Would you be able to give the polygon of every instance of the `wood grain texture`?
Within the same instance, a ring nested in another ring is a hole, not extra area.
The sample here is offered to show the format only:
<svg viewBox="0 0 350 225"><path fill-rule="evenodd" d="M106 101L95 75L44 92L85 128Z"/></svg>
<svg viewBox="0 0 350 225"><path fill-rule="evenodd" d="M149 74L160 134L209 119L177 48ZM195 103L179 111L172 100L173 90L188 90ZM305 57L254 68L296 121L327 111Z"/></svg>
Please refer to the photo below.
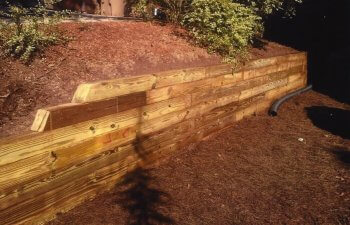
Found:
<svg viewBox="0 0 350 225"><path fill-rule="evenodd" d="M243 72L243 79L246 80L254 78L268 74L274 73L287 70L290 68L301 66L303 66L303 61L293 61L291 62L287 62L279 64L263 67L256 69L248 70Z"/></svg>
<svg viewBox="0 0 350 225"><path fill-rule="evenodd" d="M80 85L74 95L72 102L74 103L78 103L102 100L132 93L146 91L156 88L158 88L191 82L208 78L216 77L220 75L228 74L232 74L235 72L233 67L227 63L214 66L193 68L181 70L169 71L148 75L97 82L93 83L88 83ZM303 52L296 54L291 54L287 56L281 56L265 59L253 60L241 68L235 68L236 72L244 71L243 79L249 79L260 76L264 74L281 71L297 65L301 65L306 60L306 56Z"/></svg>
<svg viewBox="0 0 350 225"><path fill-rule="evenodd" d="M266 110L275 99L306 85L306 54L300 53L250 61L241 68L234 70L228 64L171 71L136 77L80 85L72 103L40 110L33 124L33 129L43 132L0 141L0 212L1 224L35 224L52 219L57 212L64 212L97 194L112 188L121 177L137 166L152 163L159 159L166 157L172 152L196 143L244 118Z"/></svg>
<svg viewBox="0 0 350 225"><path fill-rule="evenodd" d="M43 221L51 219L55 216L55 212L60 211L66 211L87 199L94 196L101 191L110 189L116 180L133 168L138 161L132 146L127 148L120 148L116 150L112 150L100 159L93 162L81 165L80 169L74 170L63 175L55 178L47 182L42 182L41 186L26 191L20 194L20 197L13 195L0 200L0 206L8 206L0 210L0 218L2 218L2 224L13 224L17 223L34 224L39 221Z"/></svg>
<svg viewBox="0 0 350 225"><path fill-rule="evenodd" d="M93 83L83 84L79 85L76 91L72 100L73 103L79 103L95 101L112 98L123 95L125 95L137 92L141 92L149 90L153 88L157 78L153 75L145 75L133 77L123 78L112 80L102 81Z"/></svg>
<svg viewBox="0 0 350 225"><path fill-rule="evenodd" d="M71 143L77 143L84 140L104 134L122 129L126 127L133 126L141 123L144 121L148 121L172 112L185 109L186 107L190 105L190 96L186 96L168 100L121 112L87 121L40 134L1 145L0 146L0 166L9 163L49 151L53 151L59 148L71 145Z"/></svg>
<svg viewBox="0 0 350 225"><path fill-rule="evenodd" d="M181 70L176 70L163 72L154 74L156 77L156 83L154 87L154 88L158 88L167 86L171 86L177 84L196 81L199 80L204 79L206 78L205 67L196 67L198 68L193 68Z"/></svg>
<svg viewBox="0 0 350 225"><path fill-rule="evenodd" d="M307 59L307 54L303 52L298 52L300 53L296 53L285 55L272 57L259 59L253 60L246 63L243 68L245 70L249 70L276 65L287 62L303 61L304 63Z"/></svg>
<svg viewBox="0 0 350 225"><path fill-rule="evenodd" d="M234 69L232 65L228 64L219 64L221 65L216 65L207 67L205 71L206 77L206 78L210 78L220 76L218 75L232 74L234 73Z"/></svg>

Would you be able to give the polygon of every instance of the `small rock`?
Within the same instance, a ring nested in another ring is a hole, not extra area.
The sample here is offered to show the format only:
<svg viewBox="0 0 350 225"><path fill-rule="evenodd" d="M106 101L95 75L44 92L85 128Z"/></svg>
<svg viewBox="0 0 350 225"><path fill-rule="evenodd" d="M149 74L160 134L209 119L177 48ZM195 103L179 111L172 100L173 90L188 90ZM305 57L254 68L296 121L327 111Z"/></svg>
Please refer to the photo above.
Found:
<svg viewBox="0 0 350 225"><path fill-rule="evenodd" d="M336 178L341 180L342 181L346 180L343 178L344 177L336 176Z"/></svg>
<svg viewBox="0 0 350 225"><path fill-rule="evenodd" d="M304 139L302 138L298 138L299 143L300 142L304 142Z"/></svg>

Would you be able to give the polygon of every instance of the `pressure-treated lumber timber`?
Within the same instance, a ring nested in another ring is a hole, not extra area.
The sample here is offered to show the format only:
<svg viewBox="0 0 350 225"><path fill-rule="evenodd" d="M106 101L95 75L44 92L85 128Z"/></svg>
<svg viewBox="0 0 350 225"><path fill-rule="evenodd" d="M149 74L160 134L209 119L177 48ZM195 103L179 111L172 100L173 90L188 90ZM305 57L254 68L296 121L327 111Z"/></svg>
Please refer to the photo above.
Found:
<svg viewBox="0 0 350 225"><path fill-rule="evenodd" d="M306 54L300 53L250 61L242 67L234 69L228 64L164 72L145 76L92 83L78 88L76 102L39 111L35 125L37 130L43 129L43 132L0 141L0 212L1 224L36 224L53 218L57 212L64 212L74 207L81 202L113 187L120 178L138 165L148 164L165 157L172 152L198 142L229 126L247 116L255 114L267 109L274 100L306 85Z"/></svg>
<svg viewBox="0 0 350 225"><path fill-rule="evenodd" d="M256 69L248 70L243 72L243 79L246 80L254 78L268 74L286 70L293 67L303 66L303 61L291 61L293 62L288 62L275 65L267 66L268 67L263 67Z"/></svg>
<svg viewBox="0 0 350 225"><path fill-rule="evenodd" d="M47 182L42 182L41 186L35 188L27 191L19 195L13 195L0 199L2 210L0 210L0 218L2 218L2 224L25 223L32 222L34 225L35 220L42 220L43 213L49 219L53 217L58 208L62 211L66 211L80 203L87 197L92 197L102 190L108 190L114 182L130 169L133 168L138 161L137 157L134 153L132 146L127 148L119 148L116 150L112 150L101 159L91 163L81 165L79 170L74 170Z"/></svg>
<svg viewBox="0 0 350 225"><path fill-rule="evenodd" d="M78 123L113 114L146 105L146 97L145 92L139 92L117 97L110 99L100 101L84 103L70 103L38 110L35 119L31 128L32 131L42 132L45 131L52 130Z"/></svg>
<svg viewBox="0 0 350 225"><path fill-rule="evenodd" d="M28 200L13 203L11 200L18 200L17 196L9 196L0 200L0 206L6 209L0 212L0 217L4 217L3 224L9 224L13 222L28 223L33 224L38 221L49 220L54 216L57 207L64 212L75 206L88 197L92 197L101 191L110 189L115 184L116 180L136 166L139 161L138 157L140 149L135 151L135 145L128 145L111 151L103 157L103 161L99 160L91 164L82 164L81 168L67 173L41 185L32 190L27 190L21 197ZM188 143L187 139L193 138L190 135L180 142L182 143L177 142L169 144L165 143L152 149L148 149L143 156L146 158L142 161L151 162L181 147ZM41 216L44 210L46 218ZM45 204L44 208L42 205L43 201ZM5 208L11 204L12 207ZM65 199L70 199L69 203Z"/></svg>
<svg viewBox="0 0 350 225"><path fill-rule="evenodd" d="M74 95L72 102L74 103L78 103L96 101L111 98L118 96L125 95L137 92L141 92L152 89L156 81L156 77L153 75L142 75L144 76L131 77L112 80L96 82L95 83L83 84L79 85L77 90Z"/></svg>
<svg viewBox="0 0 350 225"><path fill-rule="evenodd" d="M43 152L43 153L32 156L28 158L17 161L16 162L0 166L0 200L5 194L18 189L23 188L23 186L27 184L34 179L39 177L43 179L50 176L51 169L50 166L54 159L49 152ZM43 175L46 174L46 176Z"/></svg>
<svg viewBox="0 0 350 225"><path fill-rule="evenodd" d="M135 108L146 104L146 96L145 92L140 92L102 101L83 103L71 103L45 109L38 110L37 115L32 126L32 130L40 132L59 128L73 124L85 121L126 110L131 108ZM212 80L201 83L210 85L209 88L205 88L211 92L216 90L210 87L216 83L220 85L233 84L243 79L243 72L237 72L239 73L228 74L217 77L216 81ZM179 85L164 89L169 93L169 90L173 91L171 96L176 96L181 94L184 92L197 91L190 88L198 88L201 84L196 85L196 83L188 83L188 85L184 87ZM196 68L192 70L184 70L179 75L177 70L175 75L164 74L160 77L169 77L172 79L165 81L168 85L170 81L174 83L173 76L177 77L181 75L182 79L188 73L192 73L201 74L198 72L203 72L203 68ZM293 70L302 70L301 66L293 67ZM277 72L271 75L283 76L284 75ZM161 97L167 98L166 94ZM292 70L287 70L289 74ZM157 93L156 90L151 93ZM285 73L287 71L281 71ZM162 91L158 92L158 93L162 93ZM149 102L153 102L150 99Z"/></svg>
<svg viewBox="0 0 350 225"><path fill-rule="evenodd" d="M219 98L225 95L225 93L240 93L242 99L254 95L264 92L272 88L282 85L288 81L281 79L287 79L289 75L293 74L294 72L301 71L302 67L298 66L285 71L277 72L245 81L241 81L241 73L236 73L233 75L227 75L218 77L218 81L223 86L215 87L209 87L205 89L196 92L192 94L192 105L205 100L209 100L213 98ZM229 77L234 77L232 78L226 79ZM236 79L236 82L232 81ZM215 83L212 84L215 86Z"/></svg>
<svg viewBox="0 0 350 225"><path fill-rule="evenodd" d="M208 104L205 106L200 106L199 111L203 110L204 108L202 107L206 107L210 109L210 107L216 107L220 105L220 103L216 102L214 103L216 104ZM237 95L234 95L233 98L228 100L228 102L231 102L237 100ZM170 125L171 124L171 120L166 119L168 118L166 117L165 116L164 120L169 123L169 121L170 121ZM180 113L180 118L185 115L184 114L183 111L181 115ZM142 127L145 128L147 131L147 126L145 125ZM225 103L221 103L221 105L225 105L227 103L223 102ZM196 113L196 111L192 111L192 113ZM134 117L131 119L135 119L135 115ZM161 126L165 126L167 125L163 125ZM197 111L198 113L198 110Z"/></svg>
<svg viewBox="0 0 350 225"><path fill-rule="evenodd" d="M266 94L266 98L269 99L276 99L280 97L284 94L288 93L301 88L305 86L303 77L299 79L292 82L290 82L286 85L269 91Z"/></svg>
<svg viewBox="0 0 350 225"><path fill-rule="evenodd" d="M44 131L56 129L63 127L109 115L124 111L126 110L144 106L142 112L142 119L151 119L171 111L179 110L190 104L190 99L178 98L156 104L153 106L146 106L146 92L138 92L140 93L131 94L124 96L120 96L115 99L111 99L103 101L83 103L71 103L39 110L32 126L32 130L41 132Z"/></svg>
<svg viewBox="0 0 350 225"><path fill-rule="evenodd" d="M133 126L88 139L86 141L78 143L71 143L71 145L56 149L50 152L44 152L42 157L39 155L28 158L22 160L23 164L15 163L16 167L10 165L5 165L1 167L3 172L12 171L16 172L19 176L14 176L6 177L6 173L0 176L0 195L8 193L10 188L15 189L20 187L21 184L23 189L27 186L33 187L41 183L34 180L40 176L41 181L57 175L63 171L69 171L77 168L77 166L92 158L96 158L96 156L103 153L104 149L111 148L125 144L130 143L136 139L137 126ZM32 160L36 158L38 160Z"/></svg>
<svg viewBox="0 0 350 225"><path fill-rule="evenodd" d="M141 108L142 113L132 110L123 116L119 115L121 119L126 121L122 121L117 119L112 124L113 117L107 118L105 123L110 120L109 125L117 124L121 130L121 128L134 125L135 126L139 123L147 120L151 120L150 122L146 122L140 126L140 130L141 134L144 134L155 131L176 123L185 119L195 117L214 108L223 106L236 101L240 98L242 100L269 90L276 87L286 81L286 79L265 84L261 86L257 86L252 89L245 90L241 93L237 92L232 92L229 88L226 94L231 94L229 95L218 95L218 93L211 98L207 98L205 104L197 105L193 108L188 108L190 104L190 100L189 96L185 97L171 99L167 101L158 103ZM92 130L85 125L85 129L88 133L92 133L96 132L96 136L104 133L99 132L98 126L94 127ZM76 143L80 141L73 138L78 136L82 133L78 133L73 136L67 136L67 140L75 140L71 143ZM58 141L59 144L63 140L57 140L51 139L47 145L48 147ZM113 128L105 126L106 133L113 131ZM57 147L49 149L54 153L56 151ZM60 148L68 148L64 145L61 145ZM42 145L41 149L46 149L46 147ZM126 122L125 126L121 122ZM164 117L161 116L168 114L170 114ZM96 120L95 122L90 122L97 124ZM92 147L95 145L90 143ZM73 144L65 144L68 146ZM64 133L64 130L60 131Z"/></svg>
<svg viewBox="0 0 350 225"><path fill-rule="evenodd" d="M140 135L144 135L164 128L184 120L189 119L202 114L215 108L223 106L238 100L238 94L233 94L214 100L213 100L179 112L175 112L162 117L157 118L157 117L147 123L140 125L140 128L134 127L124 129L111 132L104 135L98 136L86 141L79 143L73 142L66 146L64 145L58 148L51 149L51 154L44 152L44 154L50 154L46 157L52 160L45 160L44 162L45 168L50 168L56 174L61 170L74 165L74 163L82 162L86 159L96 154L104 147L111 144L116 145L127 142L133 141L136 137L137 133ZM23 174L24 179L19 181L16 176L11 179L4 177L0 180L2 191L6 191L6 188L18 182L23 183L27 183L38 175L43 179L44 177L42 173L42 161L38 162L32 160L30 158L22 160L27 162L26 166L16 169ZM47 179L50 175L48 170L46 175Z"/></svg>
<svg viewBox="0 0 350 225"><path fill-rule="evenodd" d="M151 90L147 93L147 102L150 103L157 102L172 98L184 94L189 94L197 92L201 90L208 90L214 87L231 84L237 84L237 87L243 85L248 85L255 86L251 83L256 82L264 82L267 78L259 74L261 73L256 73L249 79L245 79L248 81L245 83L238 83L238 82L242 80L245 72L237 72L237 73L221 75L217 77L208 79L201 80L194 82L184 83ZM289 63L281 66L276 66L273 68L268 70L264 70L265 74L269 74L276 77L281 76L281 71L283 76L287 76L290 72L299 71L302 69L302 65L298 62L299 63L293 64ZM290 71L287 70L292 68L292 70Z"/></svg>
<svg viewBox="0 0 350 225"><path fill-rule="evenodd" d="M265 92L285 85L288 83L288 78L283 78L285 79L282 79L275 81L259 86L249 89L242 91L239 97L239 100L247 99L248 98Z"/></svg>
<svg viewBox="0 0 350 225"><path fill-rule="evenodd" d="M220 76L218 75L232 74L234 73L234 69L233 69L232 65L226 64L219 64L221 65L210 66L206 68L205 72L206 78L210 78Z"/></svg>
<svg viewBox="0 0 350 225"><path fill-rule="evenodd" d="M190 105L190 96L185 97L180 97L157 103L102 117L62 128L26 139L20 140L17 142L0 145L0 166L4 164L19 160L25 157L29 157L47 151L53 151L56 149L93 137L106 133L114 131L141 123L141 122L153 119L175 111L184 109Z"/></svg>
<svg viewBox="0 0 350 225"><path fill-rule="evenodd" d="M158 144L171 140L175 140L173 141L179 140L179 136L183 134L186 134L193 131L194 127L194 120L190 119L179 123L177 123L164 129L145 135L140 135L138 138L139 144L142 149L148 149L155 146L160 145Z"/></svg>
<svg viewBox="0 0 350 225"><path fill-rule="evenodd" d="M177 84L196 81L198 80L205 79L206 77L206 68L204 67L196 67L198 68L193 68L181 70L176 70L163 72L154 74L156 77L156 83L154 87L154 88L158 88L167 86L171 86Z"/></svg>
<svg viewBox="0 0 350 225"><path fill-rule="evenodd" d="M292 75L288 77L288 83L290 83L298 80L302 78L302 76L303 76L301 72L299 73L297 73Z"/></svg>
<svg viewBox="0 0 350 225"><path fill-rule="evenodd" d="M57 148L59 148L96 136L109 132L117 130L137 124L140 120L141 116L141 110L138 108L134 109L88 121L52 131L39 134L28 138L24 138L15 142L8 143L0 146L0 165L11 163L46 151L52 151Z"/></svg>
<svg viewBox="0 0 350 225"><path fill-rule="evenodd" d="M267 58L258 59L250 61L242 68L245 70L250 70L259 68L263 67L267 67L273 65L277 65L285 62L302 61L306 61L307 57L307 54L298 52L298 53L291 54L278 56Z"/></svg>
<svg viewBox="0 0 350 225"><path fill-rule="evenodd" d="M179 84L151 90L147 93L147 103L153 103L162 101L176 97L181 95L190 94L198 90L203 89L207 87L211 87L213 82L213 80L209 79L203 79L205 80L201 80L193 82Z"/></svg>
<svg viewBox="0 0 350 225"><path fill-rule="evenodd" d="M225 74L233 74L233 67L227 64L222 65L212 66L204 69L202 68L197 68L173 71L170 76L165 72L151 75L147 75L129 78L117 79L113 80L80 85L77 90L73 98L72 102L84 102L95 101L103 99L106 99L135 92L147 91L155 88L159 88L176 84L181 84L195 81L207 78L214 77ZM246 68L252 68L249 70L244 70L243 78L246 80L261 76L267 73L271 73L285 70L291 67L302 65L304 60L305 54L296 54L288 58L278 57L274 60L282 62L280 64L274 65L270 63L256 63L252 65L248 64ZM202 74L204 70L205 75Z"/></svg>

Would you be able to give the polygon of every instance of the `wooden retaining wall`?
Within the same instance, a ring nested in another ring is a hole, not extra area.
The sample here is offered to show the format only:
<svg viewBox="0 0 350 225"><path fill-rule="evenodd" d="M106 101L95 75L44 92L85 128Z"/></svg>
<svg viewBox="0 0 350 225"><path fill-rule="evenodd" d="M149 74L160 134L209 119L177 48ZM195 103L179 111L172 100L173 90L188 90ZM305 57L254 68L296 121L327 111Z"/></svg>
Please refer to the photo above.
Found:
<svg viewBox="0 0 350 225"><path fill-rule="evenodd" d="M5 139L0 141L0 224L37 224L54 218L56 213L66 211L101 192L111 189L121 177L141 163L151 163L171 152L197 142L211 134L247 116L266 110L273 101L285 94L306 85L306 53L299 53L251 61L241 69L233 70L229 64L164 72L155 74L84 84L79 86L71 103L38 110L32 129L37 132L30 135Z"/></svg>

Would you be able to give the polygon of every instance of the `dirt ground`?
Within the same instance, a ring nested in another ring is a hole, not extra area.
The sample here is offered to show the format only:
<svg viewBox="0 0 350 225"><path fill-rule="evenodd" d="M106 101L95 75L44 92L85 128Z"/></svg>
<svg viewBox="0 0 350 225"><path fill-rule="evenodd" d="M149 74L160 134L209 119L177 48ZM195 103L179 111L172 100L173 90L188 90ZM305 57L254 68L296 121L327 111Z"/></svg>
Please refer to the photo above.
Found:
<svg viewBox="0 0 350 225"><path fill-rule="evenodd" d="M66 44L50 47L45 53L35 59L29 66L8 57L0 56L0 137L28 132L35 115L37 109L47 106L70 102L74 92L79 84L90 81L110 79L126 76L130 76L181 68L218 64L222 60L219 56L208 54L205 49L197 47L189 41L185 31L170 25L147 22L138 22L132 21L120 22L106 22L88 23L74 22L61 24L60 28L73 39ZM250 49L252 58L259 58L289 53L295 50L273 43L264 43L266 45Z"/></svg>
<svg viewBox="0 0 350 225"><path fill-rule="evenodd" d="M178 151L157 165L149 168L140 168L131 173L122 183L117 185L112 192L103 194L64 214L60 214L56 220L46 225L75 225L138 224L142 225L151 224L273 224L350 224L350 106L342 104L316 92L309 92L293 99L282 106L277 117L270 117L265 114L250 117L194 146Z"/></svg>

